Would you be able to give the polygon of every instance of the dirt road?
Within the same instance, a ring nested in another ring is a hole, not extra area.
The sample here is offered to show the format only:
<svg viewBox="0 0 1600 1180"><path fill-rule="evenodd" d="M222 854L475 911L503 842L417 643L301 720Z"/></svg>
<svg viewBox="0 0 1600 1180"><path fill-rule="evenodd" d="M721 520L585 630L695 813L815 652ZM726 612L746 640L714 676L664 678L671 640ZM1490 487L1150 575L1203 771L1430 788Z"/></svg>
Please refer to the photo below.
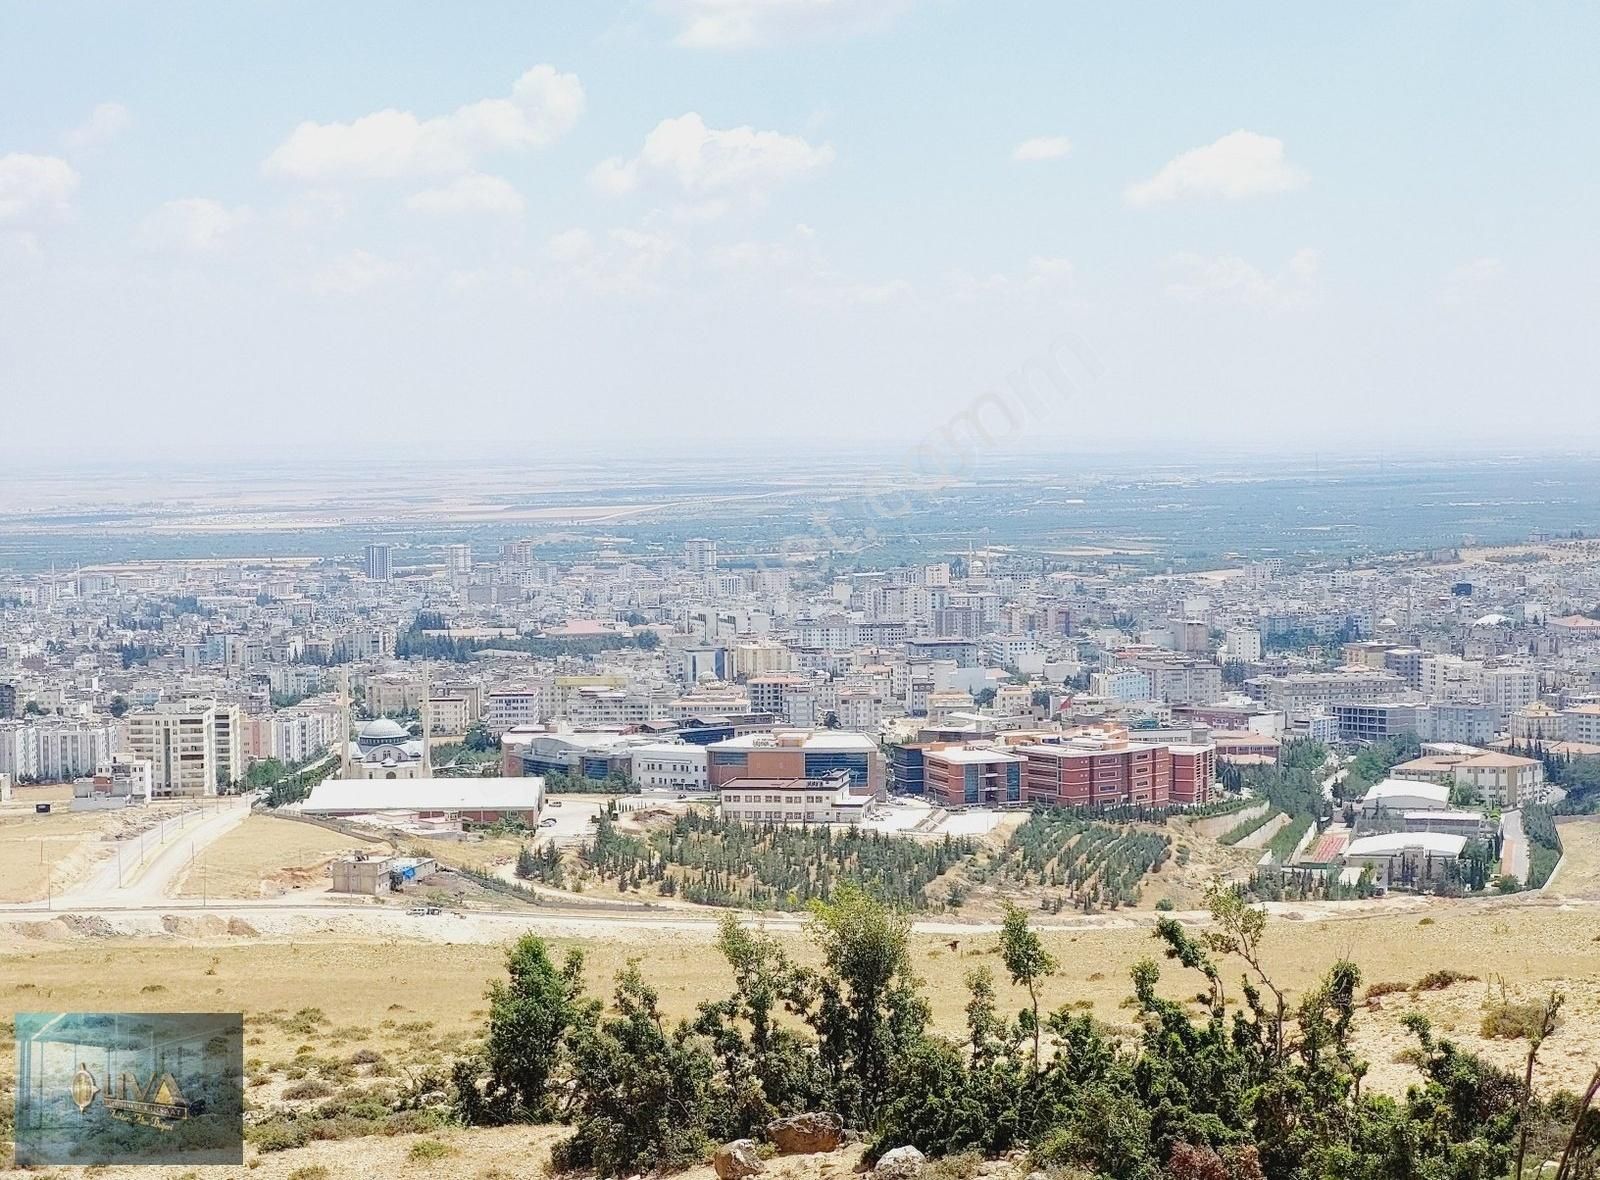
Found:
<svg viewBox="0 0 1600 1180"><path fill-rule="evenodd" d="M222 800L173 815L143 834L116 842L116 854L81 884L34 907L60 911L153 907L168 904L167 893L193 857L250 815L249 800Z"/></svg>

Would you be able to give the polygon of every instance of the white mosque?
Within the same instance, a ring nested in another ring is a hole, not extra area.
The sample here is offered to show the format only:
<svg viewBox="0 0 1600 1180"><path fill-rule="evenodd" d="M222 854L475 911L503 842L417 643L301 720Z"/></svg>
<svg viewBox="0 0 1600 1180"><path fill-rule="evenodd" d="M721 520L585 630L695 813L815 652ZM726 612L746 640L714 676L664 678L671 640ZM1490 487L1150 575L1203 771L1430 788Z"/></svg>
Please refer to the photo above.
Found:
<svg viewBox="0 0 1600 1180"><path fill-rule="evenodd" d="M432 770L429 743L430 719L425 692L423 700L420 737L413 737L407 729L386 716L359 724L353 741L348 736L350 731L347 683L341 675L341 712L345 720L345 739L339 778L349 780L388 780L432 778Z"/></svg>

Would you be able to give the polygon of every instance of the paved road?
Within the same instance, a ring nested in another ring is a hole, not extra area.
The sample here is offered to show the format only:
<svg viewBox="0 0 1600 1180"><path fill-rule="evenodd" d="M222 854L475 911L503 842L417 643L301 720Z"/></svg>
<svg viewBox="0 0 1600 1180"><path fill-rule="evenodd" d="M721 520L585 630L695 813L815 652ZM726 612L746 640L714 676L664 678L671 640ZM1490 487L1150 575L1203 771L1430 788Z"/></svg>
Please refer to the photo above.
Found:
<svg viewBox="0 0 1600 1180"><path fill-rule="evenodd" d="M1520 882L1527 883L1530 869L1528 843L1523 827L1520 809L1504 812L1502 820L1502 831L1504 838L1500 871L1513 876Z"/></svg>

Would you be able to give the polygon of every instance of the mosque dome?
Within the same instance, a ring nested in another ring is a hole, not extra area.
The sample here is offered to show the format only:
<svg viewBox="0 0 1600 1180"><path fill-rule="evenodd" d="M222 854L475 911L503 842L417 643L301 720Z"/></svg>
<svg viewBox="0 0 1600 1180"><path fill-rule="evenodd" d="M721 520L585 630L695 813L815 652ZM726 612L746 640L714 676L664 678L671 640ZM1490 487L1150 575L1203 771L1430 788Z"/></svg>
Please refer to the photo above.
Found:
<svg viewBox="0 0 1600 1180"><path fill-rule="evenodd" d="M358 731L357 742L364 750L379 746L403 743L410 738L409 732L395 721L385 716L363 724Z"/></svg>

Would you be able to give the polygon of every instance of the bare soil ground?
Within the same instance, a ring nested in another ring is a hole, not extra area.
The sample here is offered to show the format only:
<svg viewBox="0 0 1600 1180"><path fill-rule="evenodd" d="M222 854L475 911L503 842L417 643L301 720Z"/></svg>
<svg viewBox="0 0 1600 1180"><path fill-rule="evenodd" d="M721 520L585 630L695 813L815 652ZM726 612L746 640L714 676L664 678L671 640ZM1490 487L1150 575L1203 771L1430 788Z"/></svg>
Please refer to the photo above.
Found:
<svg viewBox="0 0 1600 1180"><path fill-rule="evenodd" d="M183 897L245 898L276 897L292 890L313 889L326 890L330 882L328 867L332 860L355 851L390 851L388 844L357 839L316 825L256 813L214 842L197 856L191 868L178 880L175 895Z"/></svg>
<svg viewBox="0 0 1600 1180"><path fill-rule="evenodd" d="M171 808L139 808L110 811L74 812L70 810L71 786L15 787L11 803L0 807L0 902L23 902L43 900L50 893L58 894L86 877L92 868L114 853L107 840L135 833L160 822L161 816L173 813ZM36 802L51 802L53 811L43 814L34 811Z"/></svg>
<svg viewBox="0 0 1600 1180"><path fill-rule="evenodd" d="M552 1147L569 1133L567 1128L545 1126L439 1130L429 1133L314 1143L299 1149L261 1154L247 1145L245 1166L205 1168L202 1174L209 1180L366 1180L375 1175L401 1180L433 1180L437 1177L459 1177L465 1180L509 1180L545 1176ZM845 1180L860 1164L863 1147L857 1146L822 1155L780 1157L766 1162L765 1180ZM173 1180L202 1173L184 1168L109 1168L86 1170L99 1180ZM714 1180L715 1173L708 1163L677 1174L679 1180ZM75 1177L87 1174L85 1169L61 1169L36 1174ZM421 1156L417 1144L443 1144Z"/></svg>

